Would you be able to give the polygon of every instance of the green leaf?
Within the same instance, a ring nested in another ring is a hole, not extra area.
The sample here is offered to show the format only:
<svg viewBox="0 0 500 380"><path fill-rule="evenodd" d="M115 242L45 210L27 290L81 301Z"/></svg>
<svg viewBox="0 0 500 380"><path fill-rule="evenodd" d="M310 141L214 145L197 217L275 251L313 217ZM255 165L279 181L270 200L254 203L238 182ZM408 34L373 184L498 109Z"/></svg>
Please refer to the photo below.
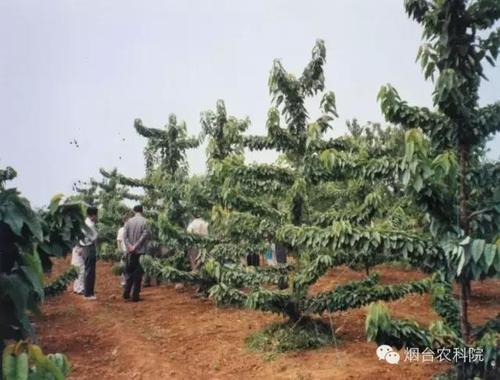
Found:
<svg viewBox="0 0 500 380"><path fill-rule="evenodd" d="M28 369L29 371L28 362L28 354L24 352L22 352L17 356L16 361L16 372L15 377L11 380L26 380L28 377ZM6 379L9 380L11 379Z"/></svg>
<svg viewBox="0 0 500 380"><path fill-rule="evenodd" d="M484 257L487 268L489 268L492 264L495 258L497 250L496 249L496 245L492 244L486 244L485 246L484 253Z"/></svg>
<svg viewBox="0 0 500 380"><path fill-rule="evenodd" d="M482 255L484 250L485 244L485 240L481 239L474 239L470 247L472 256L475 263L476 262L477 263Z"/></svg>
<svg viewBox="0 0 500 380"><path fill-rule="evenodd" d="M413 187L417 193L418 192L423 188L423 180L421 176L421 175L416 174L414 179L413 186Z"/></svg>
<svg viewBox="0 0 500 380"><path fill-rule="evenodd" d="M21 232L24 224L24 218L20 208L15 206L14 204L8 204L4 212L3 221L10 226L13 233L19 236L23 235Z"/></svg>
<svg viewBox="0 0 500 380"><path fill-rule="evenodd" d="M4 350L2 357L2 370L3 378L6 379L15 379L16 371L16 357L13 355L14 345L7 346Z"/></svg>
<svg viewBox="0 0 500 380"><path fill-rule="evenodd" d="M26 283L28 283L34 292L38 295L39 299L43 299L43 282L41 281L39 275L38 277L36 272L35 274L30 267L25 266L21 266L19 269L20 271L24 276Z"/></svg>
<svg viewBox="0 0 500 380"><path fill-rule="evenodd" d="M496 256L494 263L494 267L497 273L500 273L500 248L497 244L496 246Z"/></svg>
<svg viewBox="0 0 500 380"><path fill-rule="evenodd" d="M27 286L17 275L13 274L5 275L7 274L0 273L0 291L2 295L2 298L10 298L15 307L17 317L19 318L23 317L27 306L28 298L29 294L29 290Z"/></svg>
<svg viewBox="0 0 500 380"><path fill-rule="evenodd" d="M56 353L54 354L50 354L47 356L50 361L52 361L61 372L64 376L68 376L70 372L71 368L66 356L60 353Z"/></svg>

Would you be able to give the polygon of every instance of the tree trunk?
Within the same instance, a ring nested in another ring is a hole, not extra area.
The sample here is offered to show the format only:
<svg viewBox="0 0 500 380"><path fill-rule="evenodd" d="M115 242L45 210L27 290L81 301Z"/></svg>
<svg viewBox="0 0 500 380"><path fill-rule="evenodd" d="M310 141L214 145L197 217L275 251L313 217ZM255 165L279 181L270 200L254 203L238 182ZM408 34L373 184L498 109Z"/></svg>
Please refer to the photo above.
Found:
<svg viewBox="0 0 500 380"><path fill-rule="evenodd" d="M469 146L465 144L461 144L459 147L459 204L459 221L460 227L463 231L465 236L468 236L470 232L469 224L468 205L468 195L466 187L466 176L470 150ZM468 316L468 307L470 295L470 280L468 277L468 272L466 275L460 277L460 325L462 337L465 343L468 344L470 340L470 326Z"/></svg>
<svg viewBox="0 0 500 380"><path fill-rule="evenodd" d="M291 301L285 306L284 311L287 316L288 316L289 320L293 322L294 323L298 323L303 317L303 315L300 310L297 303L293 301Z"/></svg>
<svg viewBox="0 0 500 380"><path fill-rule="evenodd" d="M302 208L304 200L302 196L297 195L293 198L292 205L291 215L292 217L292 224L298 226L300 226L302 222Z"/></svg>

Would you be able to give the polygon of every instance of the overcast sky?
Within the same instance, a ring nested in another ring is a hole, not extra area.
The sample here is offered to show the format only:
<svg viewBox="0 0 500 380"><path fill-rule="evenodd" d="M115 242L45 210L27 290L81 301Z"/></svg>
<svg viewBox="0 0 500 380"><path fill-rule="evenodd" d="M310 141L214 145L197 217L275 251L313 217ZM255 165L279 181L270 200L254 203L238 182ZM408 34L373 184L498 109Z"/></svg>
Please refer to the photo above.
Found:
<svg viewBox="0 0 500 380"><path fill-rule="evenodd" d="M201 111L214 108L217 99L225 99L229 114L241 117L249 116L252 122L249 134L264 133L266 116L270 104L267 81L273 58L280 58L289 71L300 73L310 57L311 48L317 38L325 39L327 50L326 79L328 89L336 93L339 118L334 124L336 133L341 134L345 129L345 120L356 118L361 121L384 121L375 97L381 85L389 82L396 87L403 98L414 104L430 106L432 85L424 81L415 58L420 41L421 28L406 17L402 0L248 1L200 1L56 0L46 1L0 0L0 114L2 118L0 141L0 167L13 166L20 174L14 183L37 207L44 204L57 192L70 193L73 181L98 175L98 168L117 168L126 175L142 177L144 167L142 152L145 141L133 130L133 120L139 116L148 127L163 127L170 112L186 122L191 135L200 132L199 116ZM486 104L499 99L500 69L487 67L489 80L481 86L481 103ZM188 154L192 172L201 173L205 167L203 148ZM500 139L498 135L491 145L491 157L498 158L500 154ZM69 143L76 138L80 147ZM263 158L252 155L250 159Z"/></svg>

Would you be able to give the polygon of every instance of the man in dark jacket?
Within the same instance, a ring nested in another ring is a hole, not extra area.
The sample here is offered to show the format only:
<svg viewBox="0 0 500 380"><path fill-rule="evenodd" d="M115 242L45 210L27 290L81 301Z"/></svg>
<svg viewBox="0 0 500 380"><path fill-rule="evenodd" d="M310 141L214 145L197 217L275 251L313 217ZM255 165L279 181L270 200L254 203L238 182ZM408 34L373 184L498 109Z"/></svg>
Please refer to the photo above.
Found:
<svg viewBox="0 0 500 380"><path fill-rule="evenodd" d="M150 234L146 219L143 215L143 208L140 204L133 208L135 215L127 221L124 228L124 233L123 237L127 250L125 270L125 283L123 295L124 300L130 298L135 302L139 301L143 271L139 260L141 255L145 253Z"/></svg>

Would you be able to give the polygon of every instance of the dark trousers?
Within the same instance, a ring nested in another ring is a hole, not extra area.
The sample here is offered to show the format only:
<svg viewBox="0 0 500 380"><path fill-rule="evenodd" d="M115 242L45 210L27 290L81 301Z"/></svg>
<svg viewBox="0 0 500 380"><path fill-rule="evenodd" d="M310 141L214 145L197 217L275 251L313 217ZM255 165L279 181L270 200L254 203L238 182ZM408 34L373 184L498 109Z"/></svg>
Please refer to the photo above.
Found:
<svg viewBox="0 0 500 380"><path fill-rule="evenodd" d="M96 246L93 244L84 248L84 295L87 297L94 296L95 292L96 267Z"/></svg>
<svg viewBox="0 0 500 380"><path fill-rule="evenodd" d="M143 271L139 260L141 255L137 254L128 254L126 258L126 262L124 274L125 278L125 283L123 295L123 298L127 299L131 297L132 301L138 301L141 289L141 284L143 273Z"/></svg>
<svg viewBox="0 0 500 380"><path fill-rule="evenodd" d="M285 246L281 244L277 243L276 242L275 249L276 260L278 264L286 264L287 262L287 250Z"/></svg>
<svg viewBox="0 0 500 380"><path fill-rule="evenodd" d="M260 258L259 254L253 253L255 254L251 254L247 255L247 265L250 266L259 266L260 264Z"/></svg>

